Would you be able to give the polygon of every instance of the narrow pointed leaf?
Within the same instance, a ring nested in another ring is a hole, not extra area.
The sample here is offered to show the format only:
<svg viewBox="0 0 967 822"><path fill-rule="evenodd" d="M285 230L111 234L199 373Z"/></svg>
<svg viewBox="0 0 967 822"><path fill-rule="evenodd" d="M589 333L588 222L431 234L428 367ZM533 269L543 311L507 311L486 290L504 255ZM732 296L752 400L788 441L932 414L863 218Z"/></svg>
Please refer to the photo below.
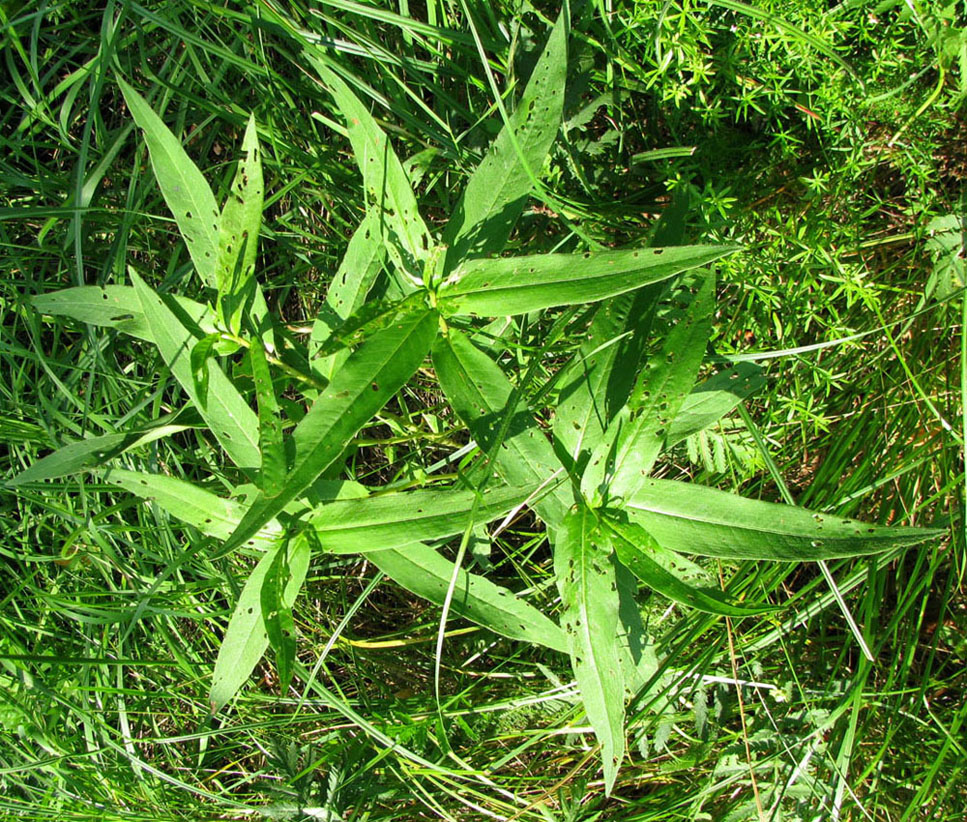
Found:
<svg viewBox="0 0 967 822"><path fill-rule="evenodd" d="M425 224L419 213L417 201L406 173L385 134L367 108L345 82L322 62L311 55L306 55L328 87L347 124L347 129L355 157L363 176L367 200L379 209L380 230L388 243L386 250L400 269L415 274L422 269L417 263L425 259L432 244Z"/></svg>
<svg viewBox="0 0 967 822"><path fill-rule="evenodd" d="M649 478L642 488L626 502L625 510L631 521L638 523L662 546L683 553L739 560L815 561L878 553L894 548L914 545L936 537L942 532L935 529L878 526L829 514L820 514L798 507L747 499L734 494L695 484Z"/></svg>
<svg viewBox="0 0 967 822"><path fill-rule="evenodd" d="M551 307L587 303L607 298L667 279L683 271L708 264L737 250L736 246L685 246L665 248L648 248L576 254L557 254L473 260L461 264L438 292L438 307L445 316L458 315L502 316L520 314Z"/></svg>
<svg viewBox="0 0 967 822"><path fill-rule="evenodd" d="M735 408L746 398L762 388L767 383L762 368L752 363L739 363L734 367L721 372L695 387L686 399L675 418L668 427L665 439L665 449L669 448L716 423Z"/></svg>
<svg viewBox="0 0 967 822"><path fill-rule="evenodd" d="M670 294L672 307L662 318L656 318L661 342L647 357L628 404L603 437L582 480L582 489L587 496L603 485L612 499L624 498L633 494L649 474L662 448L667 430L692 388L703 359L711 327L714 293L714 278L710 275L698 278L697 285L691 278Z"/></svg>
<svg viewBox="0 0 967 822"><path fill-rule="evenodd" d="M401 547L417 541L435 541L463 533L474 510L475 492L464 490L420 490L416 491L372 496L367 499L336 501L315 508L309 521L323 550L336 553L355 553ZM485 488L476 510L476 522L486 523L525 502L533 490L529 487L495 486Z"/></svg>
<svg viewBox="0 0 967 822"><path fill-rule="evenodd" d="M606 792L611 792L624 751L624 693L623 670L618 652L619 612L619 596L611 546L607 536L599 531L593 512L583 505L568 512L558 533L554 548L555 572L564 610L561 619L567 640L573 668L588 719L601 746Z"/></svg>
<svg viewBox="0 0 967 822"><path fill-rule="evenodd" d="M119 79L119 84L130 112L136 123L142 130L148 149L153 170L166 203L174 216L180 232L185 241L196 270L205 284L216 288L215 263L218 252L218 226L219 214L216 202L207 181L185 151L181 143L142 97L130 86Z"/></svg>
<svg viewBox="0 0 967 822"><path fill-rule="evenodd" d="M101 327L112 328L139 339L155 342L136 291L130 286L79 286L33 297L31 303L37 311L54 316L62 316ZM181 315L206 334L215 333L215 315L209 306L181 297L173 297Z"/></svg>
<svg viewBox="0 0 967 822"><path fill-rule="evenodd" d="M378 212L370 210L353 234L343 259L329 286L324 305L313 325L309 343L309 357L313 370L328 381L348 355L348 350L324 357L320 353L322 346L342 323L361 308L367 296L383 266L386 254L379 225Z"/></svg>
<svg viewBox="0 0 967 822"><path fill-rule="evenodd" d="M520 100L486 155L470 178L443 235L443 243L449 246L448 259L450 266L470 256L481 257L502 251L533 187L532 175L539 177L546 157L557 135L561 123L566 82L568 23L566 5L551 32Z"/></svg>
<svg viewBox="0 0 967 822"><path fill-rule="evenodd" d="M290 610L305 579L308 568L309 551L297 547L303 538L297 537L289 542L281 540L265 553L248 578L233 612L216 661L209 698L214 713L229 702L248 679L268 647L268 636L263 617L261 595L265 580L280 551L289 550L289 577L279 605Z"/></svg>
<svg viewBox="0 0 967 822"><path fill-rule="evenodd" d="M193 333L171 309L172 304L165 301L144 283L138 275L131 270L131 275L151 336L168 367L200 412L213 433L231 459L242 469L250 472L261 463L258 442L258 422L254 413L218 364L213 362L208 365L209 378L207 395L203 397L198 394L190 359L191 351L199 337L197 328Z"/></svg>
<svg viewBox="0 0 967 822"><path fill-rule="evenodd" d="M69 443L33 463L29 467L6 482L4 486L11 488L27 483L53 479L97 467L129 450L188 429L194 426L175 423L180 414L172 414L158 420L149 427L126 432L96 436Z"/></svg>
<svg viewBox="0 0 967 822"><path fill-rule="evenodd" d="M136 472L125 469L112 468L104 476L105 481L156 504L175 518L192 526L205 535L219 541L226 539L234 531L245 512L245 506L237 501L220 497L187 481L165 475ZM279 524L273 520L251 539L250 547L265 551L276 542L281 531Z"/></svg>
<svg viewBox="0 0 967 822"><path fill-rule="evenodd" d="M214 349L221 339L221 334L213 333L203 337L194 344L190 353L190 365L197 397L202 400L207 399L209 383L209 361L213 354Z"/></svg>
<svg viewBox="0 0 967 822"><path fill-rule="evenodd" d="M294 460L281 491L272 498L261 493L225 546L226 551L233 550L279 513L341 455L349 441L416 372L429 349L437 330L438 318L433 311L421 309L371 337L353 353L293 431Z"/></svg>
<svg viewBox="0 0 967 822"><path fill-rule="evenodd" d="M697 587L683 580L668 570L652 556L661 549L648 532L638 524L608 517L605 525L611 532L616 554L621 563L632 571L642 583L675 602L702 611L718 615L734 617L752 616L775 611L773 606L745 605L732 601L719 591Z"/></svg>
<svg viewBox="0 0 967 822"><path fill-rule="evenodd" d="M562 630L538 610L506 589L494 584L484 577L459 569L457 576L456 587L450 605L450 611L505 637L529 643L536 643L561 652L567 650ZM376 551L367 554L367 559L404 588L419 596L439 605L443 604L453 575L454 565L429 546L417 543L400 548Z"/></svg>
<svg viewBox="0 0 967 822"><path fill-rule="evenodd" d="M531 488L535 491L543 485L548 490L531 506L545 522L554 529L562 520L571 500L567 489L552 478L563 469L550 443L526 408L507 408L513 394L513 387L499 366L486 354L475 347L465 335L451 327L446 336L438 339L433 350L433 363L442 388L454 410L469 428L478 445L487 453L493 448L504 416L512 413L513 418L504 440L497 452L496 470L509 485Z"/></svg>
<svg viewBox="0 0 967 822"><path fill-rule="evenodd" d="M268 497L273 497L280 493L285 484L287 468L280 411L276 397L271 374L262 341L256 339L252 341L249 353L257 399L259 430L259 446L261 453L261 490Z"/></svg>
<svg viewBox="0 0 967 822"><path fill-rule="evenodd" d="M580 475L591 453L601 441L609 423L628 398L639 364L643 338L651 323L651 313L660 285L654 285L601 302L597 309L586 336L573 360L559 380L560 386L554 419L555 440Z"/></svg>
<svg viewBox="0 0 967 822"><path fill-rule="evenodd" d="M279 550L266 573L260 592L260 602L263 622L268 642L275 654L281 693L285 694L292 679L297 647L296 632L292 609L295 596L289 597L289 587L299 574L304 579L311 553L308 539L300 535L290 543L289 550Z"/></svg>
<svg viewBox="0 0 967 822"><path fill-rule="evenodd" d="M243 318L252 307L255 297L255 283L254 274L264 198L264 187L260 152L254 115L248 121L242 145L244 153L219 218L217 258L215 268L219 313L226 327L236 334L240 333Z"/></svg>

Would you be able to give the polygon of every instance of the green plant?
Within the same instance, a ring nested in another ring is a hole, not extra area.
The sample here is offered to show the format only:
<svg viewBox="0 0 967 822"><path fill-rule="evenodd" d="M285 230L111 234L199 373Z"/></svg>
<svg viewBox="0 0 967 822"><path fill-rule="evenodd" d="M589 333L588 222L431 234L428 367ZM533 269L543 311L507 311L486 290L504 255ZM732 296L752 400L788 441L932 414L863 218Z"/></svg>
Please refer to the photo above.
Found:
<svg viewBox="0 0 967 822"><path fill-rule="evenodd" d="M283 688L293 675L297 644L291 610L314 554L362 553L402 586L504 636L569 653L588 717L601 744L606 786L612 788L624 750L625 697L647 685L656 667L644 649L646 633L633 599L639 582L685 606L728 617L755 616L773 608L692 584L689 554L732 560L811 561L869 554L926 540L932 531L872 526L650 476L661 452L705 430L740 403L756 385L756 369L736 366L696 386L712 324L716 280L704 267L738 249L731 246L675 246L675 221L668 222L664 247L500 257L561 125L565 84L568 22L562 13L520 100L469 181L438 241L421 217L411 182L382 130L334 66L309 58L341 110L364 182L367 216L356 232L306 344L271 316L255 273L264 197L255 119L250 119L235 180L220 211L209 185L162 121L132 88L121 85L130 110L145 135L154 171L203 285L215 294L210 305L156 292L130 267L132 286L78 287L37 298L37 310L119 330L153 344L192 406L141 429L78 441L37 462L8 485L13 487L82 470L98 470L131 447L191 430L214 439L235 466L219 472L227 497L177 477L108 467L104 479L156 504L194 529L190 552L248 551L260 559L241 592L216 663L210 697L213 711L227 705L271 645ZM350 440L414 378L429 353L439 386L479 449L448 490L367 489L341 472ZM530 506L547 527L562 606L561 627L535 607L461 565L478 526ZM544 312L538 351L512 380L504 370L499 336L473 318L533 315ZM536 380L545 357L566 334L580 331L582 344L548 381ZM436 547L462 534L455 559L445 558ZM532 412L553 410L551 430L547 433Z"/></svg>

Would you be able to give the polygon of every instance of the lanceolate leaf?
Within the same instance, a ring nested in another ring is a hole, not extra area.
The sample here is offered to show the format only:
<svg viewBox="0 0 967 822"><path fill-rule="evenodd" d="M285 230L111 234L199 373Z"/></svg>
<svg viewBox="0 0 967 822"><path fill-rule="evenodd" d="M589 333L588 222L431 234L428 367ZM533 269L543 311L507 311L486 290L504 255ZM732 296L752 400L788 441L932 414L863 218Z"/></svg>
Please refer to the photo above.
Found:
<svg viewBox="0 0 967 822"><path fill-rule="evenodd" d="M320 357L320 350L335 329L361 308L383 265L386 255L379 224L379 213L371 209L354 233L341 263L329 287L323 307L313 325L309 343L309 357L313 370L328 381L348 355L349 351L343 351L328 357Z"/></svg>
<svg viewBox="0 0 967 822"><path fill-rule="evenodd" d="M258 422L255 414L216 362L208 363L208 391L205 397L199 396L189 355L198 338L157 294L146 285L137 274L131 271L131 276L152 338L169 368L197 408L228 455L239 467L250 474L261 462L258 440Z"/></svg>
<svg viewBox="0 0 967 822"><path fill-rule="evenodd" d="M673 307L656 324L660 330L661 345L648 356L625 410L615 420L592 457L581 487L586 496L605 483L609 497L616 499L630 496L644 482L661 450L669 426L691 390L703 358L711 327L714 292L714 277L707 275L678 289L671 294Z"/></svg>
<svg viewBox="0 0 967 822"><path fill-rule="evenodd" d="M878 553L893 548L917 544L938 535L941 531L919 528L878 526L829 514L815 513L799 507L753 500L696 484L649 478L640 490L626 502L625 510L632 521L641 525L661 546L684 553L733 559L792 561L812 561Z"/></svg>
<svg viewBox="0 0 967 822"><path fill-rule="evenodd" d="M498 365L486 354L478 349L459 331L451 327L446 336L439 338L433 349L433 361L439 381L454 410L469 428L479 446L487 453L493 448L503 420L508 413L514 415L507 434L497 453L496 470L508 484L537 490L543 487L540 499L531 506L545 522L553 528L561 522L571 501L569 491L554 475L563 471L552 447L526 407L508 408L513 394L513 387Z"/></svg>
<svg viewBox="0 0 967 822"><path fill-rule="evenodd" d="M113 328L136 338L155 342L136 291L129 286L80 286L33 297L31 301L36 310L44 314L67 317L97 326ZM215 333L215 316L210 307L183 297L172 297L181 315L190 323L198 327L203 334Z"/></svg>
<svg viewBox="0 0 967 822"><path fill-rule="evenodd" d="M99 466L126 451L188 429L194 426L176 423L180 415L172 414L158 420L149 427L126 432L96 436L69 443L33 463L26 469L5 483L6 487L11 488L27 483L57 478Z"/></svg>
<svg viewBox="0 0 967 822"><path fill-rule="evenodd" d="M105 475L105 481L155 503L172 516L192 526L205 535L216 540L224 540L233 532L244 514L245 506L233 500L220 497L187 481L165 475L142 473L113 467ZM281 531L279 524L273 520L251 539L250 547L265 550L275 544Z"/></svg>
<svg viewBox="0 0 967 822"><path fill-rule="evenodd" d="M207 181L184 150L181 143L141 96L120 78L118 82L132 116L143 132L156 178L166 202L174 216L180 232L185 241L196 270L205 284L216 288L215 267L218 250L218 226L219 214L216 202Z"/></svg>
<svg viewBox="0 0 967 822"><path fill-rule="evenodd" d="M558 532L554 550L554 567L563 606L562 620L575 675L589 721L601 746L606 792L610 793L615 781L619 764L624 754L624 692L623 671L618 651L619 597L611 545L606 535L600 532L593 512L583 505L568 512Z"/></svg>
<svg viewBox="0 0 967 822"><path fill-rule="evenodd" d="M694 388L667 429L664 447L669 448L712 425L734 409L743 400L760 389L766 381L761 368L753 363L739 363L734 367L719 373Z"/></svg>
<svg viewBox="0 0 967 822"><path fill-rule="evenodd" d="M347 124L347 130L357 162L362 172L368 202L376 206L380 217L380 230L388 243L387 251L399 268L414 275L423 269L417 263L425 258L431 246L429 234L418 209L416 198L402 165L383 132L366 107L343 80L319 60L310 55L306 55L328 87Z"/></svg>
<svg viewBox="0 0 967 822"><path fill-rule="evenodd" d="M237 335L242 327L242 318L252 306L255 296L254 273L264 196L264 188L260 153L254 116L250 116L242 144L244 156L239 163L235 178L219 218L218 235L218 254L215 267L219 312L224 324Z"/></svg>
<svg viewBox="0 0 967 822"><path fill-rule="evenodd" d="M373 496L365 499L336 501L316 507L308 520L323 550L336 553L353 553L403 547L417 541L434 541L459 534L466 529L473 509L476 492L463 490L422 490ZM503 515L527 500L534 488L528 487L486 487L476 510L476 522L484 523Z"/></svg>
<svg viewBox="0 0 967 822"><path fill-rule="evenodd" d="M566 643L561 629L534 607L483 577L459 569L450 608L452 612L505 637L531 643L535 642L558 651L566 652ZM439 605L443 605L453 574L453 563L428 546L416 543L397 549L381 550L367 554L367 559L400 585L413 593Z"/></svg>
<svg viewBox="0 0 967 822"><path fill-rule="evenodd" d="M297 646L296 633L292 608L298 589L289 598L289 587L299 573L304 580L311 553L308 539L299 535L290 543L289 550L278 550L264 578L260 593L260 602L263 622L268 641L275 653L281 692L285 693L292 678Z"/></svg>
<svg viewBox="0 0 967 822"><path fill-rule="evenodd" d="M652 557L662 549L640 525L609 516L605 522L612 535L612 540L618 559L637 576L639 580L659 593L680 604L713 614L735 617L750 616L775 611L772 606L749 606L731 601L718 591L696 587L678 577Z"/></svg>
<svg viewBox="0 0 967 822"><path fill-rule="evenodd" d="M250 676L268 646L268 635L263 618L262 603L262 591L266 578L279 552L288 550L289 577L279 603L282 609L291 609L306 576L310 552L301 543L305 538L298 536L290 542L281 539L264 555L247 580L231 618L216 661L209 698L214 713L230 701Z"/></svg>
<svg viewBox="0 0 967 822"><path fill-rule="evenodd" d="M249 351L250 360L256 392L259 426L259 444L262 456L261 469L261 490L267 497L273 497L281 491L285 483L287 466L283 440L282 423L271 374L262 342L257 339L252 341Z"/></svg>
<svg viewBox="0 0 967 822"><path fill-rule="evenodd" d="M428 309L421 309L399 320L396 324L370 337L346 362L293 431L294 461L283 486L275 497L259 495L234 534L225 545L226 552L236 548L281 511L339 457L349 441L410 378L420 366L437 331L438 316Z"/></svg>
<svg viewBox="0 0 967 822"><path fill-rule="evenodd" d="M576 468L579 476L590 454L601 441L605 430L616 412L623 406L629 395L640 360L641 341L650 324L651 309L661 285L654 285L601 302L597 309L584 342L558 383L560 387L554 419L554 435L559 446L567 455L569 464Z"/></svg>
<svg viewBox="0 0 967 822"><path fill-rule="evenodd" d="M532 256L471 260L459 266L439 291L437 304L444 315L501 316L519 314L556 306L579 304L600 300L666 279L685 270L705 265L737 250L736 246L721 245L637 249L579 254L551 254Z"/></svg>
<svg viewBox="0 0 967 822"><path fill-rule="evenodd" d="M448 245L447 269L470 256L482 257L502 250L533 186L532 175L539 178L543 164L560 127L566 81L568 21L566 5L559 16L518 104L478 167L471 176L443 235L443 243Z"/></svg>

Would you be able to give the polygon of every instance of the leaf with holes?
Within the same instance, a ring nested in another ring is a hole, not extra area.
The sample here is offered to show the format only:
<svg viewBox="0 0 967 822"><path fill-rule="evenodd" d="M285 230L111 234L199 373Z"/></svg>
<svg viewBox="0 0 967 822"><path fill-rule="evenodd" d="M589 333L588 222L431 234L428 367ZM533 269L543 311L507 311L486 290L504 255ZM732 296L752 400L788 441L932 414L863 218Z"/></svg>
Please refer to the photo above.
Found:
<svg viewBox="0 0 967 822"><path fill-rule="evenodd" d="M639 524L663 547L684 553L738 560L815 561L873 554L899 547L916 545L943 533L935 529L880 526L788 505L754 500L696 484L649 478L626 502L624 509L631 521Z"/></svg>
<svg viewBox="0 0 967 822"><path fill-rule="evenodd" d="M557 534L554 549L554 569L564 610L561 618L574 672L588 719L601 746L606 792L610 793L614 785L619 764L624 754L624 672L618 652L619 596L612 548L606 534L600 530L594 513L583 504L568 512Z"/></svg>
<svg viewBox="0 0 967 822"><path fill-rule="evenodd" d="M460 264L438 291L437 304L443 316L463 315L500 316L521 314L552 307L594 302L667 279L686 270L706 265L737 250L737 246L719 245L632 249L574 254L557 254L472 260Z"/></svg>
<svg viewBox="0 0 967 822"><path fill-rule="evenodd" d="M468 257L482 257L501 251L522 211L560 127L563 108L567 68L568 17L566 7L561 13L533 70L522 97L483 159L470 177L443 235L443 243L449 247L445 269L449 270Z"/></svg>

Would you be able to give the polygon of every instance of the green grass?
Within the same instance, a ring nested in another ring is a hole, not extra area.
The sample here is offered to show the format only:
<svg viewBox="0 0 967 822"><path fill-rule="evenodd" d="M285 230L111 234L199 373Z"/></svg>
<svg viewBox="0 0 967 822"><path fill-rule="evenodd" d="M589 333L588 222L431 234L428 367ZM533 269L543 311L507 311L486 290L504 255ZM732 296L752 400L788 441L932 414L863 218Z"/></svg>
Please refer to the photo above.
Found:
<svg viewBox="0 0 967 822"><path fill-rule="evenodd" d="M660 665L628 711L628 752L610 798L565 656L509 640L452 617L438 655L439 609L401 589L359 556L314 559L293 616L300 637L293 685L283 697L269 657L229 710L210 720L207 696L225 626L254 560L244 555L218 556L163 512L86 473L3 491L0 575L0 817L36 819L511 818L538 820L959 819L967 800L965 762L964 442L961 279L928 293L924 286L939 267L930 220L963 215L966 8L939 4L697 3L574 6L564 126L508 248L516 254L644 244L673 203L684 209L686 242L739 242L747 250L721 262L709 363L743 355L765 366L769 384L720 427L662 457L659 474L780 501L784 486L801 506L882 523L941 527L948 537L876 558L830 561L828 569L874 656L866 661L817 565L700 561L735 596L784 606L773 616L726 620L643 593L641 605ZM295 330L311 325L363 210L362 185L333 99L304 62L304 49L329 48L409 166L430 232L440 232L501 121L494 95L525 81L557 8L506 5L218 4L181 1L161 4L7 3L0 12L5 73L0 108L0 314L0 423L6 480L67 441L128 429L178 409L154 349L117 333L38 315L28 298L76 284L128 284L128 263L158 289L201 299L189 256L159 191L116 81L131 82L185 141L221 203L229 189L249 111L258 122L267 193L258 270L270 306ZM467 465L466 433L428 371L409 384L350 448L348 474L368 486L444 484ZM556 619L560 609L544 527L527 513L488 544L466 546L490 579L521 590ZM235 480L214 439L188 430L127 452L119 462L130 469L185 478L223 495ZM573 325L550 350L541 351L559 310L492 329L513 372L529 373L537 390L574 348Z"/></svg>

